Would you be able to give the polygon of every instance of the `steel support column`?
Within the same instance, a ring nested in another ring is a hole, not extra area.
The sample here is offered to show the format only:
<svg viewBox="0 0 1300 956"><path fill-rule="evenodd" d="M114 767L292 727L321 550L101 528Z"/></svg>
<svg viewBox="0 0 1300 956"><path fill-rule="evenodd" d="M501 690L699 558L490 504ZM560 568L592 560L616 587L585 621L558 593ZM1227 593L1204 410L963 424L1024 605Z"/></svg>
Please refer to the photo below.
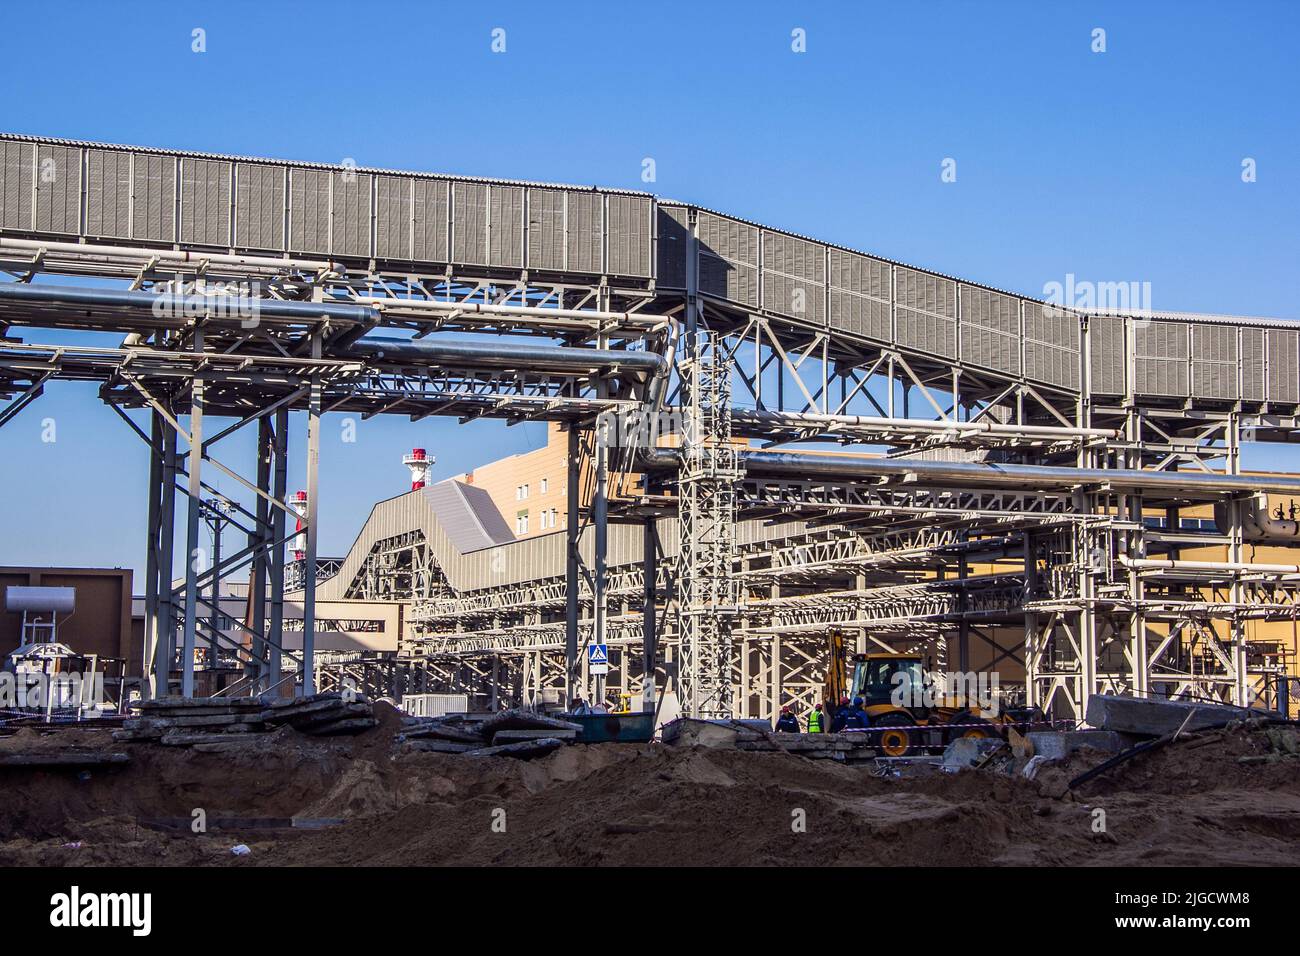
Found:
<svg viewBox="0 0 1300 956"><path fill-rule="evenodd" d="M202 430L203 424L204 378L198 374L191 381L191 405L188 460L187 535L184 616L181 655L182 697L193 698L195 686L194 663L197 617L199 541L202 489L201 478L203 454ZM194 334L193 348L196 353L203 353L203 329L197 329Z"/></svg>

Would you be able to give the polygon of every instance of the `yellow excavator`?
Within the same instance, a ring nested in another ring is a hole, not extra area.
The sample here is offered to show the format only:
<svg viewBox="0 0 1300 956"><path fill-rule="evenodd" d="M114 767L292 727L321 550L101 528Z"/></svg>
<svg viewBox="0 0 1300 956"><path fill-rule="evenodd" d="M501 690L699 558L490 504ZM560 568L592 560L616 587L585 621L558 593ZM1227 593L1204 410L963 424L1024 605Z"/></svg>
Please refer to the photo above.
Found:
<svg viewBox="0 0 1300 956"><path fill-rule="evenodd" d="M824 694L833 711L841 697L862 698L872 742L882 756L903 757L941 749L954 740L964 737L984 738L1003 737L1007 726L1034 720L1033 715L1020 709L1001 709L995 718L989 719L960 701L948 698L937 700L934 706L901 706L893 701L900 684L918 689L925 686L926 666L920 654L876 652L852 655L852 673L848 672L844 638L841 632L833 629L828 636L829 655Z"/></svg>

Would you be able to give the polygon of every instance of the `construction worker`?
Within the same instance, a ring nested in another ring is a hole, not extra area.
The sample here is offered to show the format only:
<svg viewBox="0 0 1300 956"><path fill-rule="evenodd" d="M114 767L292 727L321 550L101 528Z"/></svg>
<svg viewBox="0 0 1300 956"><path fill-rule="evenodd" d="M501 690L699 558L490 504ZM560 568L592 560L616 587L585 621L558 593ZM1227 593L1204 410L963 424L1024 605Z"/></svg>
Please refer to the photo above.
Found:
<svg viewBox="0 0 1300 956"><path fill-rule="evenodd" d="M867 717L863 708L863 698L856 697L845 715L844 729L865 729L868 724Z"/></svg>
<svg viewBox="0 0 1300 956"><path fill-rule="evenodd" d="M840 699L839 704L831 723L831 733L838 733L843 730L850 710L850 702L849 697L845 696Z"/></svg>
<svg viewBox="0 0 1300 956"><path fill-rule="evenodd" d="M826 728L825 715L823 711L823 704L818 702L808 716L808 733L824 733Z"/></svg>
<svg viewBox="0 0 1300 956"><path fill-rule="evenodd" d="M789 706L784 706L776 723L776 732L799 733L800 729L797 717L793 713Z"/></svg>

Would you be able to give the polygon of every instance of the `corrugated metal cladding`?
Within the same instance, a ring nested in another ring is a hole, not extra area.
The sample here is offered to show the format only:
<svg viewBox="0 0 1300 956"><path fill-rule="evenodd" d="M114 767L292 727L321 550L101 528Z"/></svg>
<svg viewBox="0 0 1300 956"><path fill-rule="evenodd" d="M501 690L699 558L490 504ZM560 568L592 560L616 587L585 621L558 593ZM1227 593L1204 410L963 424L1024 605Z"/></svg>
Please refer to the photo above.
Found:
<svg viewBox="0 0 1300 956"><path fill-rule="evenodd" d="M376 211L376 242L375 253L377 257L407 260L411 259L412 239L412 192L413 180L389 176L377 176L375 183Z"/></svg>
<svg viewBox="0 0 1300 956"><path fill-rule="evenodd" d="M9 142L0 142L0 228L29 230L33 228L32 200L33 196L34 146L30 144Z"/></svg>
<svg viewBox="0 0 1300 956"><path fill-rule="evenodd" d="M323 170L301 169L291 169L290 176L290 248L297 253L329 254L330 226L329 188L329 173Z"/></svg>
<svg viewBox="0 0 1300 956"><path fill-rule="evenodd" d="M371 211L372 175L347 170L330 173L331 201L331 255L369 258L371 248Z"/></svg>
<svg viewBox="0 0 1300 956"><path fill-rule="evenodd" d="M283 168L240 163L236 165L235 246L241 248L268 250L284 250L284 226L286 205L285 186L286 174Z"/></svg>
<svg viewBox="0 0 1300 956"><path fill-rule="evenodd" d="M566 193L566 253L568 270L590 274L600 274L603 270L602 238L604 227L604 212L602 198L599 194L572 191Z"/></svg>
<svg viewBox="0 0 1300 956"><path fill-rule="evenodd" d="M1265 351L1265 333L1263 329L1242 327L1240 334L1242 386L1242 398L1247 401L1264 401L1266 397Z"/></svg>
<svg viewBox="0 0 1300 956"><path fill-rule="evenodd" d="M455 182L452 189L453 251L452 260L459 263L486 265L487 245L487 188L486 184Z"/></svg>
<svg viewBox="0 0 1300 956"><path fill-rule="evenodd" d="M418 261L449 262L450 183L444 181L415 179L412 193L414 258Z"/></svg>
<svg viewBox="0 0 1300 956"><path fill-rule="evenodd" d="M686 285L686 269L689 240L688 209L684 207L659 205L657 215L657 274L656 285L662 288L684 289Z"/></svg>
<svg viewBox="0 0 1300 956"><path fill-rule="evenodd" d="M0 229L103 240L130 240L389 260L650 277L662 288L685 288L689 208L644 196L299 167L128 150L13 141L0 136ZM762 308L881 343L896 343L947 358L958 358L975 366L1071 389L1080 387L1078 316L1046 310L1041 304L970 286L951 280L699 210L700 290L752 309ZM1135 394L1257 401L1300 404L1300 330L1154 320L1135 322ZM1091 321L1091 383L1099 394L1123 394L1128 359L1123 320L1096 316ZM1017 325L1016 309L1023 308L1023 337Z"/></svg>
<svg viewBox="0 0 1300 956"><path fill-rule="evenodd" d="M558 190L531 187L528 192L528 209L529 213L528 234L527 267L531 269L562 271L565 267L565 194Z"/></svg>
<svg viewBox="0 0 1300 956"><path fill-rule="evenodd" d="M651 276L651 217L652 203L648 197L609 195L606 197L608 227L607 231L608 253L607 272L612 275L647 277Z"/></svg>
<svg viewBox="0 0 1300 956"><path fill-rule="evenodd" d="M961 358L963 362L1006 373L1017 375L1021 372L1020 349L1021 339L1019 301L1012 297L962 284L960 291L961 335Z"/></svg>
<svg viewBox="0 0 1300 956"><path fill-rule="evenodd" d="M951 359L956 357L956 282L903 267L895 267L896 332L898 344Z"/></svg>
<svg viewBox="0 0 1300 956"><path fill-rule="evenodd" d="M822 326L826 320L826 246L765 230L762 235L763 283L763 309Z"/></svg>
<svg viewBox="0 0 1300 956"><path fill-rule="evenodd" d="M36 150L36 200L35 219L37 231L76 236L80 231L81 153L76 149L58 146L41 145Z"/></svg>
<svg viewBox="0 0 1300 956"><path fill-rule="evenodd" d="M1123 395L1126 390L1127 347L1126 340L1126 324L1124 318L1111 316L1098 316L1089 318L1090 356L1090 373L1093 392L1110 395Z"/></svg>
<svg viewBox="0 0 1300 956"><path fill-rule="evenodd" d="M181 178L181 205L180 242L227 247L231 246L230 216L232 164L186 157L180 160Z"/></svg>
<svg viewBox="0 0 1300 956"><path fill-rule="evenodd" d="M1080 321L1078 316L1044 304L1025 300L1023 306L1025 376L1045 383L1076 389L1080 386L1080 364L1079 347Z"/></svg>
<svg viewBox="0 0 1300 956"><path fill-rule="evenodd" d="M1238 380L1238 330L1235 326L1202 324L1191 326L1192 388L1191 394L1202 398L1235 400L1239 397Z"/></svg>
<svg viewBox="0 0 1300 956"><path fill-rule="evenodd" d="M492 185L489 189L489 204L490 208L488 264L494 267L522 268L523 261L524 189L520 187Z"/></svg>
<svg viewBox="0 0 1300 956"><path fill-rule="evenodd" d="M141 153L135 153L133 157L132 188L132 238L138 240L157 241L171 243L176 241L176 157Z"/></svg>
<svg viewBox="0 0 1300 956"><path fill-rule="evenodd" d="M1135 389L1138 393L1176 397L1186 397L1190 394L1189 379L1189 337L1187 324L1159 321L1136 321L1134 325L1135 335L1134 363L1135 369Z"/></svg>
<svg viewBox="0 0 1300 956"><path fill-rule="evenodd" d="M758 269L759 229L753 226L701 211L697 217L697 230L700 254L699 269L699 286L701 291L754 308L759 306Z"/></svg>
<svg viewBox="0 0 1300 956"><path fill-rule="evenodd" d="M1268 375L1268 402L1295 403L1300 402L1300 354L1297 349L1300 344L1300 333L1289 330L1269 329L1267 335Z"/></svg>
<svg viewBox="0 0 1300 956"><path fill-rule="evenodd" d="M90 237L119 238L130 238L131 190L131 154L91 149L87 151L87 217L86 232Z"/></svg>
<svg viewBox="0 0 1300 956"><path fill-rule="evenodd" d="M892 269L890 263L831 247L829 254L830 274L829 327L883 343L893 342L891 310L892 284Z"/></svg>

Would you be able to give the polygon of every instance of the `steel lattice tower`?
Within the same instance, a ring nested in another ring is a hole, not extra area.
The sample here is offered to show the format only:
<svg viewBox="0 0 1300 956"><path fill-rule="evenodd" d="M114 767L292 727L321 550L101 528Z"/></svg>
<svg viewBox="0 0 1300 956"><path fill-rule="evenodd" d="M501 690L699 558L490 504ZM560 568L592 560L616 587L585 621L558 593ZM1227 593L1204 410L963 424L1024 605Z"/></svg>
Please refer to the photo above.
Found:
<svg viewBox="0 0 1300 956"><path fill-rule="evenodd" d="M702 333L682 368L685 397L684 447L680 477L681 577L681 660L680 681L683 710L691 716L705 718L732 718L735 656L731 634L732 622L739 609L738 582L734 574L735 543L736 483L743 476L731 430L730 364L712 333Z"/></svg>

